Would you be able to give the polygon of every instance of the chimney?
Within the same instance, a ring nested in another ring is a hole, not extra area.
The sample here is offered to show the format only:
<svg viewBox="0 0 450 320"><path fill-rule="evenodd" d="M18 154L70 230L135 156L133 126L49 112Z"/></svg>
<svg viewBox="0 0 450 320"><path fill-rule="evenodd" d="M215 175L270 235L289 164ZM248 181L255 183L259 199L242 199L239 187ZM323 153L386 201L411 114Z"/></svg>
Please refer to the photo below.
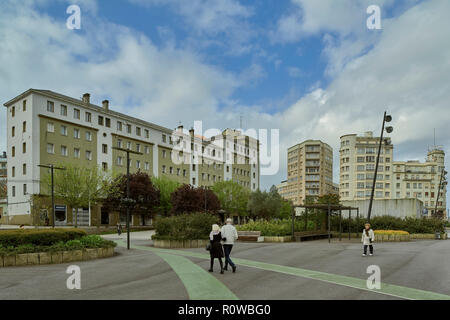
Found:
<svg viewBox="0 0 450 320"><path fill-rule="evenodd" d="M90 94L88 93L87 93L83 94L83 96L82 101L87 104L90 104Z"/></svg>
<svg viewBox="0 0 450 320"><path fill-rule="evenodd" d="M190 136L193 137L194 135L194 128L191 128L189 131Z"/></svg>
<svg viewBox="0 0 450 320"><path fill-rule="evenodd" d="M182 133L183 131L183 125L179 125L177 129L178 129L178 132Z"/></svg>
<svg viewBox="0 0 450 320"><path fill-rule="evenodd" d="M104 100L102 103L103 107L105 110L109 110L109 100Z"/></svg>
<svg viewBox="0 0 450 320"><path fill-rule="evenodd" d="M3 153L3 158L7 158L7 154L5 150Z"/></svg>

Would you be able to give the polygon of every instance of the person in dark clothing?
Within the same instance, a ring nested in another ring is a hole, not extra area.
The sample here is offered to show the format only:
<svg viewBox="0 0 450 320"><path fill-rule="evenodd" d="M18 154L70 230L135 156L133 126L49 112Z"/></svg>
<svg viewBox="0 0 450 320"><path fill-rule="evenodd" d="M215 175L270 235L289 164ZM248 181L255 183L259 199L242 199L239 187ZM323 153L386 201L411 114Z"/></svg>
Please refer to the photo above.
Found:
<svg viewBox="0 0 450 320"><path fill-rule="evenodd" d="M220 266L221 270L220 273L223 274L224 272L222 259L224 256L223 248L221 243L222 237L220 230L220 227L216 224L212 225L212 230L210 234L210 243L211 247L210 248L210 267L209 272L213 272L214 259L217 258L219 261Z"/></svg>

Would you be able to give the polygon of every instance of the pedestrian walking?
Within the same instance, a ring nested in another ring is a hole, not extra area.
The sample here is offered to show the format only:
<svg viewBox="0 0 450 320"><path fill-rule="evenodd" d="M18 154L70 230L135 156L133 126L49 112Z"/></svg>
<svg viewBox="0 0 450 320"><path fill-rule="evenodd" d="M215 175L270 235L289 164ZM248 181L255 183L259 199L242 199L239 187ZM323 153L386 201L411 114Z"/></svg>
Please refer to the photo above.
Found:
<svg viewBox="0 0 450 320"><path fill-rule="evenodd" d="M119 222L117 225L117 230L118 236L120 236L122 232L122 226Z"/></svg>
<svg viewBox="0 0 450 320"><path fill-rule="evenodd" d="M236 271L236 266L231 259L230 256L234 243L238 238L238 234L236 228L233 226L231 217L226 220L226 225L222 226L221 232L223 239L224 243L223 245L225 257L225 265L224 270L228 271L228 263L232 268L233 273L237 272Z"/></svg>
<svg viewBox="0 0 450 320"><path fill-rule="evenodd" d="M219 225L213 223L212 227L212 231L211 231L209 236L210 240L210 267L209 272L213 272L214 259L217 258L219 261L220 266L221 270L220 273L222 274L224 273L223 264L222 258L224 257L223 249L221 241L222 241L222 236L221 234Z"/></svg>
<svg viewBox="0 0 450 320"><path fill-rule="evenodd" d="M367 248L368 246L370 251L369 255L372 256L373 256L373 252L374 232L371 228L371 225L368 223L366 223L362 235L363 251L363 256L367 256Z"/></svg>

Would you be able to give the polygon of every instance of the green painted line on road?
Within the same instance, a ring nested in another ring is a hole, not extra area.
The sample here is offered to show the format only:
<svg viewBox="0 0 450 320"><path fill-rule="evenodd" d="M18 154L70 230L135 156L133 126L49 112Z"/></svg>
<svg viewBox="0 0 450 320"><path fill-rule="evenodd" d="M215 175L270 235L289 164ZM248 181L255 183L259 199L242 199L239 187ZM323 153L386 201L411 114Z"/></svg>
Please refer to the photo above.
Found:
<svg viewBox="0 0 450 320"><path fill-rule="evenodd" d="M443 294L412 288L385 283L381 283L381 289L368 289L366 280L357 278L311 270L261 262L238 258L233 258L234 262L244 266L297 276L320 281L353 288L375 293L387 295L404 299L415 300L450 300L450 296ZM170 249L164 249L142 246L132 246L140 250L146 250L170 254L175 254L190 257L205 259L209 259L209 255L189 251Z"/></svg>
<svg viewBox="0 0 450 320"><path fill-rule="evenodd" d="M184 256L178 255L171 252L164 252L157 250L150 250L161 258L170 266L180 279L184 285L190 299L193 300L238 300L237 296L220 281L208 272ZM125 246L125 242L121 241L116 241L120 246ZM134 246L130 246L140 250L144 247Z"/></svg>

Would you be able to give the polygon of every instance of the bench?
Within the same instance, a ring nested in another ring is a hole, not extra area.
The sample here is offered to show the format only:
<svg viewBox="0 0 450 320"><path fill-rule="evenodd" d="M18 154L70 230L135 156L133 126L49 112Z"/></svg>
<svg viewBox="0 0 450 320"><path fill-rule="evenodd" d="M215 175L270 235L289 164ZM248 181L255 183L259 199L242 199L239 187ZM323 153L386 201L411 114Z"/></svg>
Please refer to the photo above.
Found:
<svg viewBox="0 0 450 320"><path fill-rule="evenodd" d="M238 231L238 239L239 241L258 242L264 242L264 237L262 236L260 231Z"/></svg>
<svg viewBox="0 0 450 320"><path fill-rule="evenodd" d="M305 231L303 232L296 232L294 233L295 241L299 242L311 240L326 239L328 238L328 234L327 232L319 231ZM329 236L332 237L332 235Z"/></svg>

